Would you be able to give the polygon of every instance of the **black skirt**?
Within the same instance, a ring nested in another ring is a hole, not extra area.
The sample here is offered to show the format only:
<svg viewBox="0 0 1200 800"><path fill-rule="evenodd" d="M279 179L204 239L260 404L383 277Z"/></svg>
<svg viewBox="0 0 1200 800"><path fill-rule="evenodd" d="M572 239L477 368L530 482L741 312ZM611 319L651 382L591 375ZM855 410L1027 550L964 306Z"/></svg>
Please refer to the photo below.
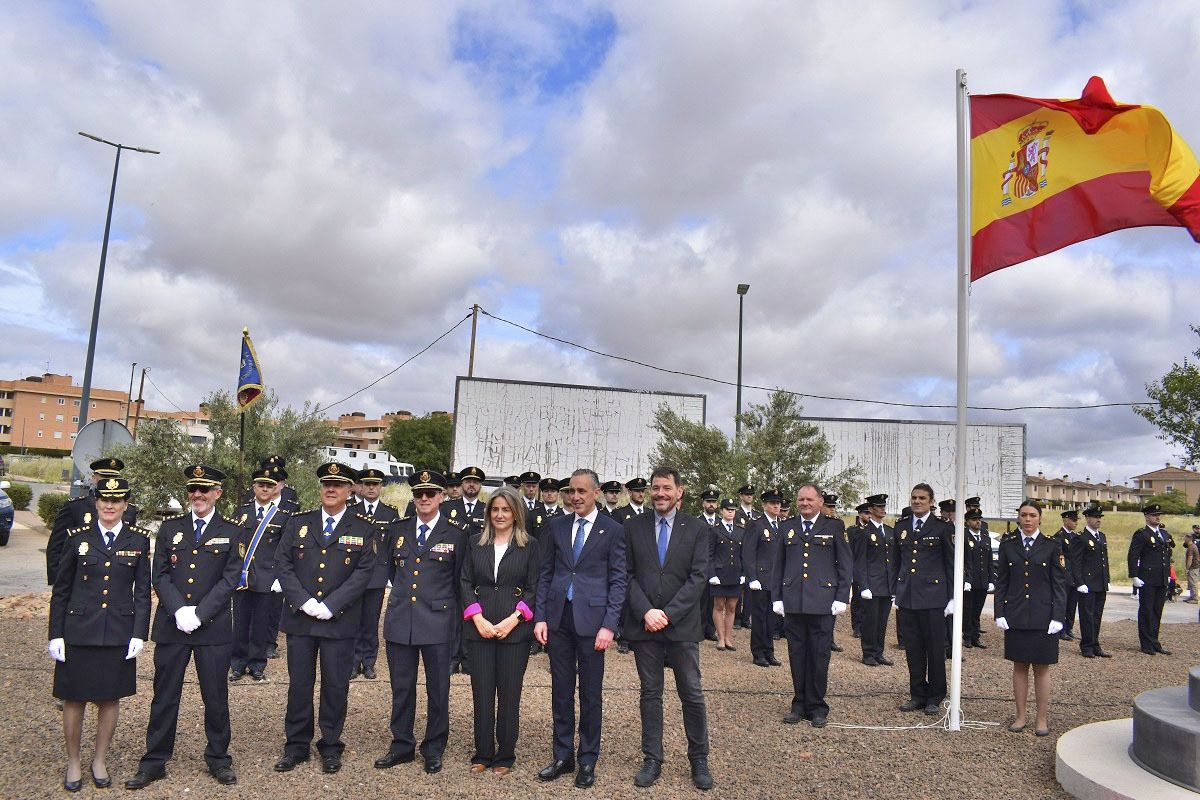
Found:
<svg viewBox="0 0 1200 800"><path fill-rule="evenodd" d="M742 587L740 584L721 584L717 585L710 585L710 595L714 597L736 597L740 596Z"/></svg>
<svg viewBox="0 0 1200 800"><path fill-rule="evenodd" d="M53 696L63 701L97 702L119 699L136 693L136 659L126 659L127 646L99 647L74 646L66 644L66 662L55 662Z"/></svg>
<svg viewBox="0 0 1200 800"><path fill-rule="evenodd" d="M1004 632L1004 656L1006 660L1041 665L1057 664L1059 651L1059 639L1057 635L1048 635L1044 629L1022 630L1011 629Z"/></svg>

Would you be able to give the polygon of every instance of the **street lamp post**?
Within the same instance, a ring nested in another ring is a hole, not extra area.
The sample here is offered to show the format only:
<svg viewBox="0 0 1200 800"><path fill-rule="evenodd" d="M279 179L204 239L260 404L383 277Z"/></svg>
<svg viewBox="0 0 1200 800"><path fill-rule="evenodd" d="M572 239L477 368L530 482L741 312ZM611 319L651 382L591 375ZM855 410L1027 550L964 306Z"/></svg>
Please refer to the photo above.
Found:
<svg viewBox="0 0 1200 800"><path fill-rule="evenodd" d="M120 157L122 149L151 154L160 154L158 151L115 143L79 130L79 135L116 148L116 153L99 265L82 389L81 404L77 433L87 425L94 357L107 253ZM78 468L73 465L72 476L71 497L78 496L76 482L80 476Z"/></svg>
<svg viewBox="0 0 1200 800"><path fill-rule="evenodd" d="M748 284L740 284L736 287L739 298L738 352L737 367L736 410L735 423L735 443L740 449L741 421L742 397L742 367L744 298L750 288Z"/></svg>

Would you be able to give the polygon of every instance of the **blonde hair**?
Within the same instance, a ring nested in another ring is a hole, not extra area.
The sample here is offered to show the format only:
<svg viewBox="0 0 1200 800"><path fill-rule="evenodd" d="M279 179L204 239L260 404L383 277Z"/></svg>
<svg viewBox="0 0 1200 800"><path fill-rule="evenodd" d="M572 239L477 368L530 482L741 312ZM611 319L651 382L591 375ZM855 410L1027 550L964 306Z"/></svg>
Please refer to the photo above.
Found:
<svg viewBox="0 0 1200 800"><path fill-rule="evenodd" d="M524 516L525 506L521 501L516 490L508 486L503 486L496 489L488 498L485 506L484 525L480 538L480 545L488 545L494 542L495 534L491 519L491 510L497 499L505 500L513 514L513 525L512 542L519 547L526 547L530 538L525 529Z"/></svg>

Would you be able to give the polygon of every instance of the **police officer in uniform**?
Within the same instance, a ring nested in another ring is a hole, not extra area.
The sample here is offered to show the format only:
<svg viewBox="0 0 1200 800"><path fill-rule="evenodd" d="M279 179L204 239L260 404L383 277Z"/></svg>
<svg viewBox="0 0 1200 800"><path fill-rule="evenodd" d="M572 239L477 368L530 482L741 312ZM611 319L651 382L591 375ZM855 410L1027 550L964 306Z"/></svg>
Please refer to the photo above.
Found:
<svg viewBox="0 0 1200 800"><path fill-rule="evenodd" d="M821 512L823 516L835 522L841 531L845 534L846 530L844 522L837 513L837 507L838 495L830 493L822 493L822 507ZM832 652L843 652L844 648L837 643L836 638L832 638L831 647ZM783 631L781 625L776 631L775 639L779 639L783 638ZM786 518L790 515L784 513L782 518Z"/></svg>
<svg viewBox="0 0 1200 800"><path fill-rule="evenodd" d="M361 674L367 680L375 680L377 676L375 668L379 643L379 624L388 577L388 562L384 557L377 557L373 574L363 598L363 608L354 654L355 675ZM363 495L361 505L357 508L357 512L374 522L378 530L377 546L381 554L385 545L386 525L400 517L396 508L380 500L380 496L384 474L380 469L368 468L359 472Z"/></svg>
<svg viewBox="0 0 1200 800"><path fill-rule="evenodd" d="M771 607L771 577L775 565L776 547L780 531L779 513L783 494L779 489L768 489L762 493L763 514L748 525L743 535L743 566L750 591L751 639L751 650L755 665L762 667L781 666L781 662L774 656L773 632L776 625Z"/></svg>
<svg viewBox="0 0 1200 800"><path fill-rule="evenodd" d="M852 629L853 638L861 638L862 632L862 600L860 596L861 590L857 583L857 575L855 575L855 581L852 585L850 600L850 610ZM855 507L856 515L855 521L847 528L847 534L853 552L856 540L865 530L865 526L870 522L869 505L864 501Z"/></svg>
<svg viewBox="0 0 1200 800"><path fill-rule="evenodd" d="M287 475L285 458L277 455L271 455L260 462L259 469L276 468L281 476L278 480L278 485L275 500L277 506L290 515L300 510L299 498L295 489L286 483ZM242 497L241 505L252 502L256 496L251 486Z"/></svg>
<svg viewBox="0 0 1200 800"><path fill-rule="evenodd" d="M58 566L66 545L69 530L90 525L97 518L95 500L100 479L119 478L125 464L121 459L108 457L96 460L90 463L92 485L89 491L64 503L54 521L46 549L47 583L53 586L57 574ZM124 523L131 526L136 524L138 508L128 504L122 518Z"/></svg>
<svg viewBox="0 0 1200 800"><path fill-rule="evenodd" d="M1174 540L1160 524L1161 505L1151 504L1142 508L1146 525L1135 532L1131 539L1128 554L1128 571L1134 587L1138 590L1138 633L1141 651L1148 655L1160 654L1171 655L1170 651L1164 649L1159 641L1160 622L1168 588Z"/></svg>
<svg viewBox="0 0 1200 800"><path fill-rule="evenodd" d="M226 674L230 671L233 635L230 601L241 574L240 546L243 528L216 513L215 506L222 494L224 472L201 463L184 469L190 512L165 519L156 536L151 578L159 600L151 634L154 643L154 689L146 738L146 749L134 777L126 782L125 789L138 790L166 775L165 764L173 755L183 682L188 663L193 660L204 706L204 721L207 740L204 756L210 772L218 783L226 785L237 783L228 749L231 738Z"/></svg>
<svg viewBox="0 0 1200 800"><path fill-rule="evenodd" d="M538 486L541 495L539 500L525 516L526 533L537 538L544 527L548 525L551 520L564 512L558 505L559 487L558 480L548 477L540 479Z"/></svg>
<svg viewBox="0 0 1200 800"><path fill-rule="evenodd" d="M268 650L275 643L271 631L275 606L282 602L282 588L276 577L274 561L276 549L289 514L279 507L279 484L288 475L281 467L268 465L251 474L254 499L239 508L235 517L241 529L240 558L242 563L238 586L233 598L234 640L229 677L230 682L240 681L247 672L255 683L266 682L265 672Z"/></svg>
<svg viewBox="0 0 1200 800"><path fill-rule="evenodd" d="M524 505L525 517L529 517L533 513L538 504L538 495L541 479L541 475L535 471L530 470L523 473L519 476L521 500Z"/></svg>
<svg viewBox="0 0 1200 800"><path fill-rule="evenodd" d="M1068 564L1070 571L1069 583L1077 589L1081 654L1087 658L1098 657L1111 659L1111 654L1103 650L1098 639L1110 577L1107 541L1100 529L1103 512L1097 505L1084 510L1085 528L1076 534L1072 543Z"/></svg>
<svg viewBox="0 0 1200 800"><path fill-rule="evenodd" d="M459 474L461 480L462 496L455 500L443 501L440 511L451 522L465 530L477 532L482 530L485 511L485 504L479 496L485 476L484 472L477 467L472 466L464 469Z"/></svg>
<svg viewBox="0 0 1200 800"><path fill-rule="evenodd" d="M732 631L737 602L746 581L742 564L742 546L744 529L736 525L734 517L737 505L731 498L721 501L720 516L711 528L709 588L713 603L712 615L718 643L717 650L735 651Z"/></svg>
<svg viewBox="0 0 1200 800"><path fill-rule="evenodd" d="M964 514L965 531L964 568L964 591L963 647L987 648L981 641L981 615L989 591L994 590L995 568L992 554L990 538L984 534L982 526L982 511L977 507L968 507Z"/></svg>
<svg viewBox="0 0 1200 800"><path fill-rule="evenodd" d="M854 563L854 579L862 611L862 663L869 666L891 666L895 663L884 656L884 642L892 598L891 577L897 552L894 529L885 523L887 494L876 494L868 497L864 503L869 513L869 519L850 540Z"/></svg>
<svg viewBox="0 0 1200 800"><path fill-rule="evenodd" d="M282 773L309 759L313 728L313 695L318 657L321 665L320 707L317 721L322 735L317 744L325 774L340 771L343 748L341 734L345 719L349 684L352 676L354 647L362 612L363 595L373 574L378 548L376 524L346 508L355 471L340 462L327 462L316 469L321 491L321 508L293 514L287 523L276 553L277 574L284 591L286 606L280 628L286 633L289 682L285 722L286 742L283 755L273 768Z"/></svg>
<svg viewBox="0 0 1200 800"><path fill-rule="evenodd" d="M442 474L424 469L408 476L418 514L388 523L386 556L393 587L383 625L391 684L391 744L386 754L375 761L375 768L384 769L415 760L414 726L418 662L423 660L427 699L426 731L420 746L426 773L440 772L449 730L450 663L464 607L459 579L467 538L465 532L439 512L445 483Z"/></svg>
<svg viewBox="0 0 1200 800"><path fill-rule="evenodd" d="M743 535L749 523L762 514L753 507L755 490L752 484L746 484L738 490L739 503L735 513L735 525L743 529ZM750 591L747 586L743 584L735 615L734 628L748 628L750 624Z"/></svg>
<svg viewBox="0 0 1200 800"><path fill-rule="evenodd" d="M624 523L646 512L644 505L645 494L648 487L647 479L636 477L623 484L629 496L629 503L618 511L617 521Z"/></svg>
<svg viewBox="0 0 1200 800"><path fill-rule="evenodd" d="M610 480L602 483L600 487L604 499L603 505L599 508L600 512L611 518L623 524L624 518L624 514L622 509L618 505L622 488L622 484L616 480Z"/></svg>
<svg viewBox="0 0 1200 800"><path fill-rule="evenodd" d="M1063 554L1067 561L1067 575L1071 575L1070 564L1070 554L1075 537L1075 531L1078 525L1078 510L1066 510L1061 513L1062 524L1059 530L1051 537L1059 542ZM1059 633L1059 638L1064 641L1075 641L1073 631L1078 600L1075 585L1068 580L1066 588L1067 602L1064 629Z"/></svg>

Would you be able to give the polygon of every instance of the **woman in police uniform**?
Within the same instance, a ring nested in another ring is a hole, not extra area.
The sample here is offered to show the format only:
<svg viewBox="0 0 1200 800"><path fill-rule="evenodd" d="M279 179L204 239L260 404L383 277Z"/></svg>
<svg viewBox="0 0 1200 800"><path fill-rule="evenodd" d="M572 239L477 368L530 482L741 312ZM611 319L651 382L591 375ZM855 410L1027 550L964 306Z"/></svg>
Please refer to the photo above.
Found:
<svg viewBox="0 0 1200 800"><path fill-rule="evenodd" d="M87 702L96 703L98 710L95 750L91 768L92 780L99 789L111 785L105 761L118 719L119 699L136 692L135 660L148 634L150 617L150 550L147 532L121 520L128 505L129 482L116 477L101 479L96 488L97 520L68 531L67 546L61 559L53 589L50 609L48 653L56 660L52 694L63 701L63 725L68 756L64 788L75 793L82 786L81 739L84 712Z"/></svg>
<svg viewBox="0 0 1200 800"><path fill-rule="evenodd" d="M1040 533L1041 507L1027 499L1018 510L1018 531L1005 537L999 547L994 599L996 625L1005 631L1005 658L1013 662L1013 684L1017 713L1009 732L1021 732L1027 725L1028 672L1033 668L1036 703L1035 735L1049 735L1047 713L1050 691L1049 666L1058 661L1059 638L1066 612L1065 563L1059 542Z"/></svg>
<svg viewBox="0 0 1200 800"><path fill-rule="evenodd" d="M515 490L502 486L488 498L483 532L471 537L461 576L464 613L463 637L470 642L471 678L473 705L475 749L470 772L481 773L490 768L496 775L508 774L514 762L519 723L519 703L532 637L533 604L539 566L537 541L524 530L524 506Z"/></svg>
<svg viewBox="0 0 1200 800"><path fill-rule="evenodd" d="M718 642L716 649L720 651L736 651L733 641L733 626L738 598L745 580L743 574L741 553L743 528L734 523L737 506L733 499L726 499L721 504L720 517L710 530L709 561L709 582L713 605L712 614Z"/></svg>

